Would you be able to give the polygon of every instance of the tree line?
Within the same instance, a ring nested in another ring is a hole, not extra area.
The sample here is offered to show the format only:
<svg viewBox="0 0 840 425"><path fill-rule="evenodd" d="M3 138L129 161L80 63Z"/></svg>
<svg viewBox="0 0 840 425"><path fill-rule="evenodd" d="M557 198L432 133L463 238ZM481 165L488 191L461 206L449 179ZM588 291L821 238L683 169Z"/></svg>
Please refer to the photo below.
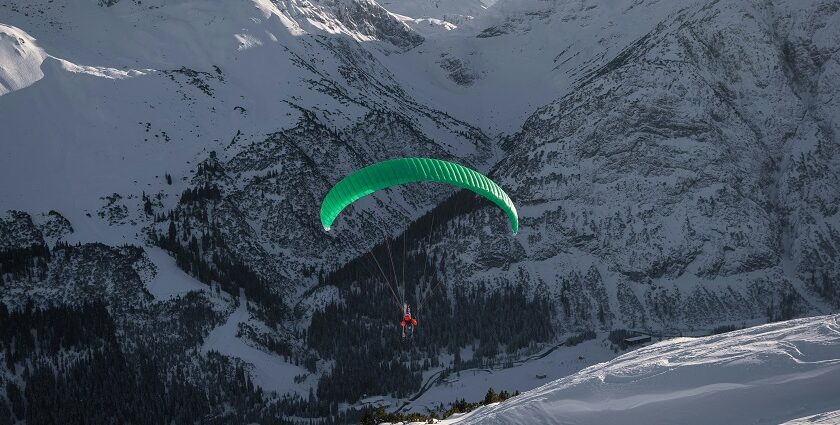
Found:
<svg viewBox="0 0 840 425"><path fill-rule="evenodd" d="M31 424L184 424L191 423L214 424L293 424L292 416L305 419L308 423L325 425L354 422L361 413L354 410L339 413L337 404L318 400L311 393L308 399L291 394L281 398L265 393L253 383L245 364L213 352L193 358L194 364L179 362L169 363L171 358L155 352L158 347L146 347L141 344L127 344L129 350L118 341L118 326L104 304L97 301L78 306L54 306L38 308L30 301L20 310L10 311L0 302L0 349L4 356L0 377L4 377L5 397L0 396L0 424L5 425L21 421Z"/></svg>

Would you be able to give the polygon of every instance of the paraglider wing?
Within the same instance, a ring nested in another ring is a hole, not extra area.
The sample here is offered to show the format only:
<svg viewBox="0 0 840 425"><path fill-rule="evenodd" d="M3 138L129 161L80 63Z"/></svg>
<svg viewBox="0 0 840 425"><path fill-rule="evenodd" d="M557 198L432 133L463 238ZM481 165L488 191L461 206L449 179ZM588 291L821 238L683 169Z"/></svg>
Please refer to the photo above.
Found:
<svg viewBox="0 0 840 425"><path fill-rule="evenodd" d="M518 216L515 206L503 189L487 177L476 171L458 164L442 160L426 158L401 158L381 162L363 168L344 178L331 189L322 202L320 216L324 230L330 230L333 222L343 209L359 199L384 188L412 182L431 181L450 184L476 193L495 203L507 214L514 234L518 232Z"/></svg>

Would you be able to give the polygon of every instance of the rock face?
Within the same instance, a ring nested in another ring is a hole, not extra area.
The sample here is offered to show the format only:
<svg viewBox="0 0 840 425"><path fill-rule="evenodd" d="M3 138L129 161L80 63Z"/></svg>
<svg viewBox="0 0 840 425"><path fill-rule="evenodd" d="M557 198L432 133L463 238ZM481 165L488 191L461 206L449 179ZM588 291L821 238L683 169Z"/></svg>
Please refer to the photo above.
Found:
<svg viewBox="0 0 840 425"><path fill-rule="evenodd" d="M789 7L728 1L686 7L670 15L613 57L595 61L583 71L571 93L540 109L526 121L521 130L504 141L508 153L493 171L521 209L523 231L516 239L527 253L523 259L499 266L532 270L555 292L586 274L598 276L610 295L613 318L632 326L674 327L708 326L723 319L739 321L796 314L838 305L835 262L838 230L838 156L836 92L837 64L825 61L838 55L836 49L830 48L840 34L827 23L839 19L835 9L824 2ZM579 302L591 313L599 309L596 296Z"/></svg>

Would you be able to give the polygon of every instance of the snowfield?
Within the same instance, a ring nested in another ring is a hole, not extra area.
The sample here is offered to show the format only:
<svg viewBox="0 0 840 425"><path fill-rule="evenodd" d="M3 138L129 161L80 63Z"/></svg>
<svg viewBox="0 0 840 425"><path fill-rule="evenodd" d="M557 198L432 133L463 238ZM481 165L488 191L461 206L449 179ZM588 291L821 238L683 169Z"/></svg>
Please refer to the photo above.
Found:
<svg viewBox="0 0 840 425"><path fill-rule="evenodd" d="M0 66L0 95L29 86L43 77L40 67L46 55L41 49L36 46L32 37L16 27L0 24Z"/></svg>
<svg viewBox="0 0 840 425"><path fill-rule="evenodd" d="M145 250L146 254L156 267L157 271L153 279L146 283L147 289L156 300L164 300L185 294L191 291L198 291L209 290L208 286L201 283L176 266L176 261L162 249L155 247L147 247Z"/></svg>
<svg viewBox="0 0 840 425"><path fill-rule="evenodd" d="M473 413L443 423L474 424L606 424L617 423L640 424L776 424L788 421L792 423L838 423L840 404L840 314L780 322L709 337L673 339L648 346L550 383L502 403L485 407Z"/></svg>
<svg viewBox="0 0 840 425"><path fill-rule="evenodd" d="M542 383L570 375L588 366L616 357L602 337L569 347L562 345L546 352L539 353L508 368L476 368L453 373L445 379L436 382L425 392L401 407L400 411L406 412L410 411L424 413L442 406L447 407L452 401L462 398L471 402L483 399L488 389L492 388L498 392L506 389L509 393L529 391ZM461 358L471 358L473 354L470 350L462 350ZM424 377L425 383L430 377Z"/></svg>

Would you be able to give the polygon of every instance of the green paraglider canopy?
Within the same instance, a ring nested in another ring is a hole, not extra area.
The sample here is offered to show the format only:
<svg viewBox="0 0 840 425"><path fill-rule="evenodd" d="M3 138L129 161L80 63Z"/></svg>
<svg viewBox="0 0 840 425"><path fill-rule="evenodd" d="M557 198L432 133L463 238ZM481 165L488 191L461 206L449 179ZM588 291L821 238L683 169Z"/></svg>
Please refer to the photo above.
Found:
<svg viewBox="0 0 840 425"><path fill-rule="evenodd" d="M519 223L516 208L504 190L489 178L476 171L458 164L442 160L426 158L402 158L388 160L365 167L344 178L331 189L322 202L320 214L320 219L325 230L329 230L337 216L349 205L361 198L382 189L397 185L414 182L431 181L450 184L476 193L495 203L507 214L514 234L518 232Z"/></svg>

